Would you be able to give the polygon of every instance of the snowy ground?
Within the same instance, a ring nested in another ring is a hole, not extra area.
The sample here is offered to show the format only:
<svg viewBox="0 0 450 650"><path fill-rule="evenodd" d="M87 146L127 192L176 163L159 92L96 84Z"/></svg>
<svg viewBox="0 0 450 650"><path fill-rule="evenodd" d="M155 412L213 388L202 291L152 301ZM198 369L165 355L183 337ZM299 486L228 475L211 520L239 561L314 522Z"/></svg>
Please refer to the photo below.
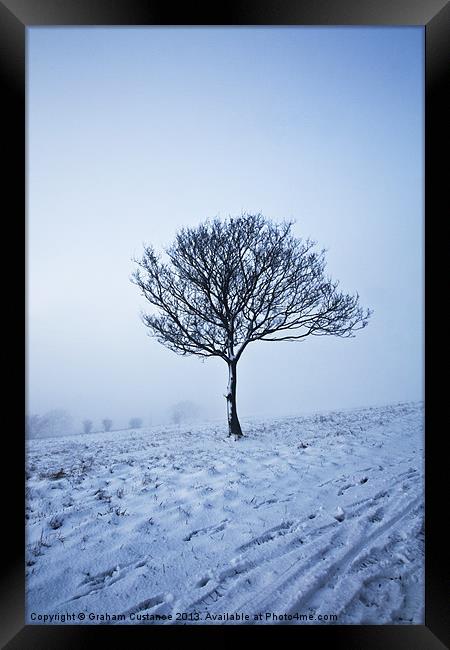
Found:
<svg viewBox="0 0 450 650"><path fill-rule="evenodd" d="M222 425L192 425L29 441L27 475L27 622L45 622L135 624L201 624L226 623L359 624L424 624L423 435L423 404L405 404L266 421L241 420L246 437L238 442L226 438Z"/></svg>

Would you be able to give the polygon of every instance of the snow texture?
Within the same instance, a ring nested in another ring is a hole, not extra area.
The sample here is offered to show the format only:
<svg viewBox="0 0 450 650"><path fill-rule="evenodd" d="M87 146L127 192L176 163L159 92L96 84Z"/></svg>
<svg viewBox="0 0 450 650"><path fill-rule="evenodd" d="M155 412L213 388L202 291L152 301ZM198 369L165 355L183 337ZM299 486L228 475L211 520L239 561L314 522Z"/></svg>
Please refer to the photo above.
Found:
<svg viewBox="0 0 450 650"><path fill-rule="evenodd" d="M237 442L226 436L226 423L167 427L28 441L26 494L27 544L27 623L43 623L35 615L52 615L51 623L172 624L402 624L424 624L423 406L420 402L272 420L242 419L244 438ZM85 620L65 620L66 614L85 614ZM295 618L295 614L308 616L307 620Z"/></svg>

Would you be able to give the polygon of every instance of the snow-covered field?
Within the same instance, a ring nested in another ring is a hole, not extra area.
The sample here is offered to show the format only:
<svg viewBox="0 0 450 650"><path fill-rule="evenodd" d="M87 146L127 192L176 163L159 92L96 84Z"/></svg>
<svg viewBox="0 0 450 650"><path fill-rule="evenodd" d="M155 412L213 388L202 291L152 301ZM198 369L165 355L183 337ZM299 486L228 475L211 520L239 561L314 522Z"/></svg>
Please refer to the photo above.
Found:
<svg viewBox="0 0 450 650"><path fill-rule="evenodd" d="M238 442L225 438L225 426L212 424L168 427L29 441L27 457L27 622L45 623L180 624L287 624L424 624L423 404L403 404L264 421L241 419L246 437Z"/></svg>

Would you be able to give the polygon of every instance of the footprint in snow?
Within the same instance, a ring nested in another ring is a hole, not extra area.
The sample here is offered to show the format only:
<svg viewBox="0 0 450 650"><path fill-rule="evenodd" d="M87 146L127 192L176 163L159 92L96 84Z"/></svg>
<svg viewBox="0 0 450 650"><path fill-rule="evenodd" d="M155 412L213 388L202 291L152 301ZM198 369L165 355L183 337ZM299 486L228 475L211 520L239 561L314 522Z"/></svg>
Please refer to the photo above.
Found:
<svg viewBox="0 0 450 650"><path fill-rule="evenodd" d="M195 586L198 588L202 588L208 584L210 582L211 578L210 576L204 576L197 582Z"/></svg>
<svg viewBox="0 0 450 650"><path fill-rule="evenodd" d="M370 523L377 523L382 521L384 516L384 509L382 508L378 508L375 512L369 519Z"/></svg>

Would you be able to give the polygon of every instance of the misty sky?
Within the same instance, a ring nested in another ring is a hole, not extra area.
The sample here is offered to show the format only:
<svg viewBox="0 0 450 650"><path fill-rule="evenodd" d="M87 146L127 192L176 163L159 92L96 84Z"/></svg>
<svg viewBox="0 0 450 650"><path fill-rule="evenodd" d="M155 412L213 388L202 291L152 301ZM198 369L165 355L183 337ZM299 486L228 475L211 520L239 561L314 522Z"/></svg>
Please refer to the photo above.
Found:
<svg viewBox="0 0 450 650"><path fill-rule="evenodd" d="M147 305L129 279L144 242L160 247L170 243L181 225L195 225L207 218L259 211L275 220L296 219L295 234L314 238L327 249L328 271L348 293L359 292L361 305L375 310L369 326L354 338L308 337L303 343L254 343L246 349L238 368L238 409L240 416L288 415L310 411L423 399L424 173L423 169L424 71L423 62L424 28L157 28L29 28L27 98L28 194L27 223L27 342L28 412L39 413L55 408L68 409L76 419L111 417L118 425L137 415L157 423L175 401L191 400L203 406L205 417L225 417L226 364L221 360L180 357L150 338L138 315Z"/></svg>

